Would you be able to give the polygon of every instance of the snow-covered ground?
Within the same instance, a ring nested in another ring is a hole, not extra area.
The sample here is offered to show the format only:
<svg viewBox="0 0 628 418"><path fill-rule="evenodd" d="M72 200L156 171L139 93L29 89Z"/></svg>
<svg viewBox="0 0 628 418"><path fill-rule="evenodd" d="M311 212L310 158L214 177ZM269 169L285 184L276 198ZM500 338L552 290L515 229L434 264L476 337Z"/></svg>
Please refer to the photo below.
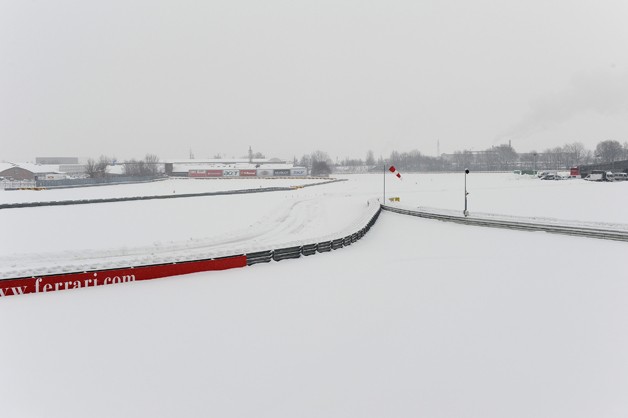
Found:
<svg viewBox="0 0 628 418"><path fill-rule="evenodd" d="M229 271L203 273L145 282L0 299L0 355L4 360L0 381L3 416L28 417L208 417L418 417L625 417L628 411L628 335L624 330L628 315L628 283L624 271L626 244L599 240L462 226L384 212L370 233L353 246L329 253Z"/></svg>
<svg viewBox="0 0 628 418"><path fill-rule="evenodd" d="M487 213L540 218L556 218L569 220L628 224L628 182L600 183L575 179L556 181L544 181L534 177L516 175L508 173L471 173L467 176L468 204L470 213ZM402 174L401 182L388 173L386 183L386 197L400 197L402 205L458 210L461 214L464 207L464 174ZM383 183L383 175L338 176L350 179L353 184L362 184L362 189L382 195Z"/></svg>
<svg viewBox="0 0 628 418"><path fill-rule="evenodd" d="M162 262L193 258L205 258L271 248L286 242L312 239L336 233L362 216L369 198L382 197L383 176L375 174L344 176L349 181L289 191L259 194L108 203L104 204L0 210L0 221L8 239L0 240L0 278ZM470 214L474 216L486 213L523 216L534 218L559 218L553 223L561 223L563 219L607 223L606 227L627 228L628 222L628 183L592 183L581 180L547 181L510 174L470 174L467 178ZM0 191L0 196L7 195L14 201L42 196L54 200L166 194L174 186L177 192L185 193L297 184L313 180L257 179L253 180L209 180L181 179L152 183L41 191ZM464 176L460 174L404 174L402 182L389 174L386 181L387 197L399 196L403 207L431 207L462 212L464 201Z"/></svg>
<svg viewBox="0 0 628 418"><path fill-rule="evenodd" d="M625 417L628 413L628 338L624 328L628 315L628 282L625 271L627 243L457 225L384 212L369 233L353 246L329 253L227 271L202 273L158 280L0 299L0 356L4 361L0 378L1 415L13 417L208 416L235 417L351 416L442 417ZM268 245L340 231L364 213L367 198L382 195L381 175L346 176L350 181L287 192L74 206L0 210L2 229L0 267L6 271L36 262L54 267L68 260L97 264L120 256L145 257L150 253L236 249L255 241ZM549 182L503 174L469 175L470 211L628 224L626 210L628 183L594 184L578 180ZM389 175L386 195L401 197L401 204L463 210L462 175L405 175L402 183Z"/></svg>
<svg viewBox="0 0 628 418"><path fill-rule="evenodd" d="M270 187L288 187L319 183L326 181L319 179L302 179L298 178L288 179L283 178L249 179L235 178L231 179L170 179L152 182L144 183L83 187L77 187L61 189L33 190L0 190L0 204L16 203L62 201L86 199L99 199L144 196L161 196L165 195L203 193L233 190L255 189Z"/></svg>
<svg viewBox="0 0 628 418"><path fill-rule="evenodd" d="M316 238L339 232L361 219L368 208L366 198L347 193L342 182L296 190L245 195L216 196L176 199L120 202L85 205L25 208L0 210L0 218L8 238L1 241L0 262L0 278L20 277L68 271L155 263L194 258L207 258L273 248L286 242ZM191 183L219 183L214 181L187 180ZM278 180L266 181L263 186L274 185ZM80 190L74 189L74 196L80 200ZM226 184L239 184L239 181L225 180ZM120 186L122 193L127 193L126 187ZM149 188L154 184L145 184Z"/></svg>

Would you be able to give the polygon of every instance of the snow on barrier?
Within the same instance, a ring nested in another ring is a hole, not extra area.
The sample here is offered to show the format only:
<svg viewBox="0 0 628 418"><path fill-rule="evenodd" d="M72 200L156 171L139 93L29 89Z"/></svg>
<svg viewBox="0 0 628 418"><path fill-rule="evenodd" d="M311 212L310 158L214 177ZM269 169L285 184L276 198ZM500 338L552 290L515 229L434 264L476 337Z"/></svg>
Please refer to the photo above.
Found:
<svg viewBox="0 0 628 418"><path fill-rule="evenodd" d="M222 270L247 266L245 255L216 259L192 261L188 262L132 267L121 269L102 270L58 275L52 275L0 280L0 297L33 293L45 293L53 291L73 289L147 280L213 270Z"/></svg>
<svg viewBox="0 0 628 418"><path fill-rule="evenodd" d="M368 210L364 213L362 217L339 233L323 237L316 240L304 241L297 241L285 244L285 246L281 248L270 250L247 252L247 265L270 262L272 260L278 261L313 255L319 253L328 252L348 246L362 238L370 229L377 220L381 211L381 206L376 200L368 201Z"/></svg>

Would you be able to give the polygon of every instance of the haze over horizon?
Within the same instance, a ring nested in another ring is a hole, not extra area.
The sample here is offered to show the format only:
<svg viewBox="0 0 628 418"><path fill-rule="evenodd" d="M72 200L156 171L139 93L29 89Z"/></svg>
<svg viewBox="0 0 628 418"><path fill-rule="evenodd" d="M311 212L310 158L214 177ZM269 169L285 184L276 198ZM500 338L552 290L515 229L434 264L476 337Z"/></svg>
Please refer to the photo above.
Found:
<svg viewBox="0 0 628 418"><path fill-rule="evenodd" d="M291 159L320 148L334 158L363 158L370 148L376 156L415 149L434 156L438 140L442 154L465 149L481 150L510 141L517 152L537 151L578 141L591 150L602 140L628 141L628 2L617 0L573 2L561 1L389 1L385 2L343 1L292 2L287 0L251 1L137 1L83 2L64 0L53 2L0 1L0 161L31 161L38 156L96 157L105 154L123 160L153 153L162 158L187 158L191 148L196 158L245 156L249 146L269 157Z"/></svg>

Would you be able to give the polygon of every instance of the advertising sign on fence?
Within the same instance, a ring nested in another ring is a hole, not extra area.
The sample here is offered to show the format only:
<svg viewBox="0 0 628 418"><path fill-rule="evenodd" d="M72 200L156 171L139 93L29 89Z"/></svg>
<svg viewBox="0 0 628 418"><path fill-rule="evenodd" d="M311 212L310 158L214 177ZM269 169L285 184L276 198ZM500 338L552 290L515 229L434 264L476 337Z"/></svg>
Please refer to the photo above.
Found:
<svg viewBox="0 0 628 418"><path fill-rule="evenodd" d="M249 176L253 177L257 175L257 170L253 169L242 169L240 170L239 171L239 175L242 176Z"/></svg>
<svg viewBox="0 0 628 418"><path fill-rule="evenodd" d="M307 174L307 169L305 168L294 168L290 169L290 175L293 176L306 176Z"/></svg>
<svg viewBox="0 0 628 418"><path fill-rule="evenodd" d="M239 170L227 169L228 170L223 170L223 176L226 177L238 177L239 175Z"/></svg>
<svg viewBox="0 0 628 418"><path fill-rule="evenodd" d="M274 176L290 176L290 169L275 169L274 172Z"/></svg>
<svg viewBox="0 0 628 418"><path fill-rule="evenodd" d="M207 172L207 177L222 177L223 175L223 170L217 170L213 169L215 170L206 170Z"/></svg>
<svg viewBox="0 0 628 418"><path fill-rule="evenodd" d="M80 273L11 279L0 279L0 297L33 293L44 293L61 290L66 290L146 280L206 271L221 270L246 266L246 256L237 256L219 259L195 261L119 269L104 270Z"/></svg>
<svg viewBox="0 0 628 418"><path fill-rule="evenodd" d="M206 177L207 175L206 170L189 170L188 175L190 177Z"/></svg>

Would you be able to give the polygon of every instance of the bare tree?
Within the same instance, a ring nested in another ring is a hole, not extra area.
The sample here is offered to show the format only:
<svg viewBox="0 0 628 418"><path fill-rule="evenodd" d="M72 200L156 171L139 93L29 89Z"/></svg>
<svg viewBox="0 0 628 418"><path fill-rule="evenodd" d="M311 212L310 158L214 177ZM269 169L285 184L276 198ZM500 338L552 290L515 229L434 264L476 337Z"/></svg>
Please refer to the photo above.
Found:
<svg viewBox="0 0 628 418"><path fill-rule="evenodd" d="M518 155L511 145L505 144L507 145L501 145L494 147L494 150L497 162L498 162L500 170L508 170L512 168L514 164L514 162L518 160Z"/></svg>
<svg viewBox="0 0 628 418"><path fill-rule="evenodd" d="M309 155L303 155L300 160L299 163L300 166L305 167L311 167L312 161L311 156Z"/></svg>
<svg viewBox="0 0 628 418"><path fill-rule="evenodd" d="M137 160L133 159L124 162L124 169L125 175L130 176L139 176L139 165Z"/></svg>
<svg viewBox="0 0 628 418"><path fill-rule="evenodd" d="M124 166L125 174L129 176L151 176L157 175L159 171L158 167L159 159L156 155L152 154L147 154L144 160L138 160L132 159L124 162Z"/></svg>
<svg viewBox="0 0 628 418"><path fill-rule="evenodd" d="M623 151L622 145L618 141L612 140L606 140L608 141L603 141L597 144L595 151L595 156L601 160L601 162L610 163L618 160L621 158Z"/></svg>
<svg viewBox="0 0 628 418"><path fill-rule="evenodd" d="M544 163L544 167L548 169L560 169L565 168L567 164L565 157L567 154L562 147L555 147L550 149L546 149L542 154L542 160Z"/></svg>
<svg viewBox="0 0 628 418"><path fill-rule="evenodd" d="M106 176L106 171L107 167L110 163L111 159L107 156L101 155L97 161L91 158L87 159L86 170L86 174L91 178L101 178Z"/></svg>
<svg viewBox="0 0 628 418"><path fill-rule="evenodd" d="M374 154L372 150L368 150L365 163L367 164L365 165L371 166L375 165L375 161Z"/></svg>
<svg viewBox="0 0 628 418"><path fill-rule="evenodd" d="M327 153L319 150L315 151L311 153L311 158L312 162L318 161L321 162L326 162L327 164L331 164L332 160Z"/></svg>
<svg viewBox="0 0 628 418"><path fill-rule="evenodd" d="M579 142L575 142L570 144L566 144L563 148L564 152L570 155L569 162L569 166L577 166L581 164L586 150L583 144Z"/></svg>
<svg viewBox="0 0 628 418"><path fill-rule="evenodd" d="M322 176L327 177L331 173L331 169L326 161L314 160L312 164L311 175L314 176Z"/></svg>
<svg viewBox="0 0 628 418"><path fill-rule="evenodd" d="M157 175L158 173L159 156L152 154L146 154L144 161L145 161L146 165L146 174L149 175Z"/></svg>
<svg viewBox="0 0 628 418"><path fill-rule="evenodd" d="M86 173L89 178L94 178L98 176L96 176L97 170L96 166L97 164L95 160L91 158L89 158L86 163L85 170Z"/></svg>

